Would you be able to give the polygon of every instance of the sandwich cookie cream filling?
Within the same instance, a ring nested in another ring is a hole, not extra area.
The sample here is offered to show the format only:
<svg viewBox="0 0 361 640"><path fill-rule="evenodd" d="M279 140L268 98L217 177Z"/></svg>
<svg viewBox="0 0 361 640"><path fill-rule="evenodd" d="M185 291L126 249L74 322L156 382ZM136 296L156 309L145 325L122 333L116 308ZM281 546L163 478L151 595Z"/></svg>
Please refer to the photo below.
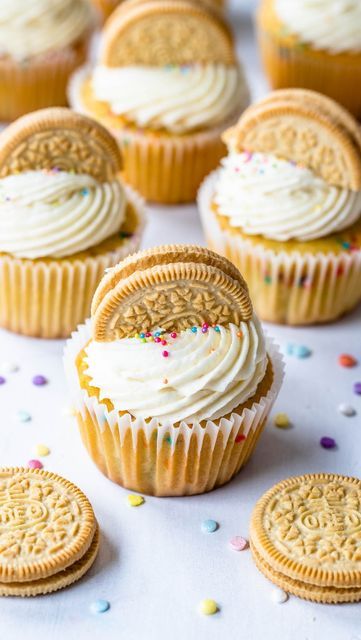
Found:
<svg viewBox="0 0 361 640"><path fill-rule="evenodd" d="M274 0L276 13L288 30L299 37L303 42L310 43L317 49L324 49L336 53L348 51L361 52L361 0Z"/></svg>
<svg viewBox="0 0 361 640"><path fill-rule="evenodd" d="M91 341L86 348L87 375L91 378L90 384L99 389L99 399L111 399L116 410L128 412L136 418L156 418L162 424L184 421L190 424L204 420L221 418L254 395L259 384L264 377L267 366L267 357L263 333L257 317L250 321L235 325L209 327L205 325L171 333L161 331L142 333L134 337L108 342Z"/></svg>
<svg viewBox="0 0 361 640"><path fill-rule="evenodd" d="M235 66L227 66L220 64L209 64L201 65L195 64L181 67L172 65L161 67L132 66L120 68L96 67L92 77L92 86L95 97L100 101L107 102L115 115L121 116L141 127L148 127L156 129L165 129L173 133L185 133L201 127L211 127L225 121L229 117L246 106L250 100L247 85L241 69Z"/></svg>
<svg viewBox="0 0 361 640"><path fill-rule="evenodd" d="M65 48L76 41L89 27L93 19L93 14L89 0L0 0L0 55L8 55L16 59L24 59L58 49Z"/></svg>
<svg viewBox="0 0 361 640"><path fill-rule="evenodd" d="M118 180L103 183L88 175L54 170L48 171L35 170L7 176L0 180L0 251L8 253L16 257L33 259L49 257L58 258L71 255L99 244L119 231L125 218L126 200L124 189Z"/></svg>
<svg viewBox="0 0 361 640"><path fill-rule="evenodd" d="M268 154L243 152L239 153L234 152L223 160L216 185L215 202L218 206L220 214L228 218L231 226L239 228L248 235L261 235L270 239L281 241L294 240L307 241L323 237L340 231L354 224L361 215L361 192L355 192L329 184L310 169Z"/></svg>

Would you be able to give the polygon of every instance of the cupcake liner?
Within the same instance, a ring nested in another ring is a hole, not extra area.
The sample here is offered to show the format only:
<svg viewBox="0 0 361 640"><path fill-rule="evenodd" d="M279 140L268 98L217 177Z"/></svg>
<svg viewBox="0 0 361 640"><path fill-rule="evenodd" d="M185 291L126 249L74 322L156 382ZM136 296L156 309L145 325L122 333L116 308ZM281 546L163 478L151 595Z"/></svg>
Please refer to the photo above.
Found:
<svg viewBox="0 0 361 640"><path fill-rule="evenodd" d="M279 242L279 252L267 248L242 234L222 228L211 206L218 172L214 172L205 180L200 189L198 197L198 205L202 223L208 246L229 259L239 268L248 285L254 308L262 320L271 322L293 324L311 324L332 321L354 308L361 299L361 251L334 253L302 253L295 251L287 252Z"/></svg>
<svg viewBox="0 0 361 640"><path fill-rule="evenodd" d="M64 363L79 428L83 442L94 462L109 479L129 489L152 495L163 496L189 495L206 492L229 481L248 460L254 450L280 388L283 378L283 361L278 348L271 340L267 339L267 350L272 366L273 379L266 394L249 408L236 410L227 418L222 418L216 421L208 420L203 427L199 422L193 425L182 422L177 426L172 423L161 426L156 418L148 422L135 418L128 413L121 416L117 410L108 410L106 406L80 386L76 361L79 352L85 347L91 336L91 320L81 325L68 341L64 352Z"/></svg>
<svg viewBox="0 0 361 640"><path fill-rule="evenodd" d="M197 191L203 179L218 166L220 159L226 154L226 147L220 138L224 130L236 122L242 110L214 129L181 136L158 133L150 130L127 127L110 127L100 118L103 125L107 126L120 145L124 160L124 180L143 195L146 200L163 204L176 204L192 202L196 199ZM97 118L95 114L84 105L80 95L82 85L89 75L90 67L82 67L72 76L68 89L68 98L73 109L86 115Z"/></svg>
<svg viewBox="0 0 361 640"><path fill-rule="evenodd" d="M88 32L76 43L68 47L62 51L36 56L25 61L18 61L8 57L0 57L0 121L7 122L15 119L29 112L42 108L54 106L63 106L67 105L66 89L69 78L76 68L82 65L86 61L91 32Z"/></svg>
<svg viewBox="0 0 361 640"><path fill-rule="evenodd" d="M41 338L57 338L68 337L75 328L89 315L92 298L106 268L112 267L131 253L135 252L139 247L144 225L144 207L142 199L129 188L126 188L127 196L135 211L137 218L136 227L130 237L122 239L114 249L87 255L85 251L77 258L33 260L13 257L8 254L0 254L0 326L14 332Z"/></svg>
<svg viewBox="0 0 361 640"><path fill-rule="evenodd" d="M258 39L263 65L272 89L296 87L317 91L329 96L344 106L357 118L361 119L361 92L354 89L361 86L361 54L345 53L338 54L305 47L300 43L287 45L265 29L259 23L258 30Z"/></svg>

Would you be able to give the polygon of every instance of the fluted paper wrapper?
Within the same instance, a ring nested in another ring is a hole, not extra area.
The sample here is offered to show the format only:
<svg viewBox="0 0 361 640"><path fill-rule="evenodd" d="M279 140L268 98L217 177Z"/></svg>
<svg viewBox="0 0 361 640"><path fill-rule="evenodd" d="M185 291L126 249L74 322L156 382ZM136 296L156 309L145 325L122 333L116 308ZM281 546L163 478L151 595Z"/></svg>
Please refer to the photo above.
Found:
<svg viewBox="0 0 361 640"><path fill-rule="evenodd" d="M227 230L222 228L211 206L215 190L217 172L213 172L203 183L198 193L198 206L202 224L208 246L229 259L237 266L248 284L253 305L260 318L265 321L298 325L318 323L332 321L354 308L361 299L361 250L350 253L343 252L339 254L327 253L300 253L296 251L287 252L279 242L280 251L276 252L250 240L243 234Z"/></svg>
<svg viewBox="0 0 361 640"><path fill-rule="evenodd" d="M176 426L171 423L161 426L156 418L148 422L133 417L128 413L122 416L115 410L110 411L95 397L90 395L80 386L78 372L75 362L78 355L91 337L91 324L89 320L85 325L81 325L66 345L64 363L82 440L92 459L101 471L111 480L129 489L156 496L176 496L197 494L209 491L229 481L248 460L254 450L280 388L283 378L283 362L278 349L271 340L267 340L267 348L272 367L273 379L266 394L250 408L236 410L228 419L208 420L204 427L199 424L190 425L183 422Z"/></svg>
<svg viewBox="0 0 361 640"><path fill-rule="evenodd" d="M218 166L220 160L226 153L226 148L220 137L224 130L235 123L242 110L221 125L212 129L183 135L168 135L145 129L126 127L110 128L112 134L117 140L121 149L124 161L124 180L140 193L148 201L163 204L174 204L187 203L195 201L198 189L203 179ZM73 74L68 89L68 96L71 107L75 110L96 119L96 114L86 107L81 97L81 87L91 72L91 67L84 67ZM100 119L103 125L108 125Z"/></svg>
<svg viewBox="0 0 361 640"><path fill-rule="evenodd" d="M106 269L113 266L130 254L138 250L144 226L144 201L128 187L126 191L129 202L133 205L138 221L136 228L131 236L120 241L118 246L113 250L72 260L66 258L60 259L35 260L12 257L8 254L0 254L0 326L16 333L43 338L62 338L69 337L71 333L89 314L93 295Z"/></svg>
<svg viewBox="0 0 361 640"><path fill-rule="evenodd" d="M86 61L91 32L89 31L76 44L69 46L62 51L41 55L22 62L6 57L0 57L0 121L9 122L31 111L47 107L67 105L67 85L69 78L74 71Z"/></svg>
<svg viewBox="0 0 361 640"><path fill-rule="evenodd" d="M296 87L314 90L329 96L347 108L357 118L361 119L361 92L355 89L361 86L361 54L335 54L326 51L322 52L303 47L302 44L286 46L273 34L267 32L259 23L258 30L258 38L263 65L270 84L273 89Z"/></svg>

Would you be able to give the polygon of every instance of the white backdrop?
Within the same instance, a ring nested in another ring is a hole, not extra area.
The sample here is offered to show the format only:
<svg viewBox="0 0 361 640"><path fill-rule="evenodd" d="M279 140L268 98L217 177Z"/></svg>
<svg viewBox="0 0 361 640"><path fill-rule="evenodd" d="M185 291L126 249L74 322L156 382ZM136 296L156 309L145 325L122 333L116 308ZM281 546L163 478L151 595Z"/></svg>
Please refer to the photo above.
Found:
<svg viewBox="0 0 361 640"><path fill-rule="evenodd" d="M1 416L0 465L22 465L35 456L34 447L41 442L51 448L51 455L43 460L46 468L61 473L79 485L92 501L102 531L101 550L94 567L81 582L62 592L30 600L0 599L0 640L17 640L36 636L57 640L184 640L260 640L264 637L273 640L361 640L361 609L359 605L326 606L312 604L293 598L283 605L275 605L271 599L272 585L254 568L249 551L237 553L228 548L229 539L235 535L247 536L250 513L257 498L274 483L290 475L307 472L328 471L360 476L361 398L352 394L352 383L361 379L361 366L351 370L342 369L336 362L340 352L351 352L361 360L360 310L337 324L312 329L297 329L269 326L268 331L276 337L285 352L288 341L308 345L314 352L309 359L299 360L286 355L286 380L275 409L289 413L294 426L287 431L275 429L271 420L251 462L231 484L207 495L189 498L165 499L147 498L143 506L133 510L126 503L127 491L111 483L96 470L81 444L73 419L63 416L69 401L61 364L63 343L59 341L42 342L0 332L0 362L8 360L19 363L20 371L7 376L7 383L0 388ZM203 242L195 206L170 209L152 207L144 246L167 242ZM254 97L265 91L248 19L233 13L233 21ZM220 612L211 618L201 617L197 611L199 600L213 597L220 605ZM101 615L93 615L88 608L98 598L109 599L112 609ZM341 402L352 403L358 411L358 416L349 419L338 414L337 405ZM221 525L216 533L208 535L201 533L201 522L209 517ZM337 442L336 450L326 451L318 445L323 435L333 436ZM30 379L38 373L48 376L49 385L35 388ZM19 410L26 410L33 416L30 422L20 423L15 416Z"/></svg>

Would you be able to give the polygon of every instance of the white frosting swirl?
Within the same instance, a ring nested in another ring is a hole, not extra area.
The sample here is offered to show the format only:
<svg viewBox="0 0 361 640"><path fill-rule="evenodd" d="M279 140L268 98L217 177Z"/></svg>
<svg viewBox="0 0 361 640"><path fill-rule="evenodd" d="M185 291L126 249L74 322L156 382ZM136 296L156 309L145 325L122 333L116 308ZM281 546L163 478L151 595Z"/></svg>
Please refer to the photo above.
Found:
<svg viewBox="0 0 361 640"><path fill-rule="evenodd" d="M303 42L312 44L314 48L328 50L332 52L339 52L348 51L357 52L361 51L361 0L275 0L275 11L288 30L299 37Z"/></svg>
<svg viewBox="0 0 361 640"><path fill-rule="evenodd" d="M155 67L134 66L119 68L96 67L93 74L92 83L94 94L98 100L109 103L113 114L122 116L141 127L145 126L156 129L163 128L173 133L184 133L198 128L211 127L223 122L233 114L237 114L248 105L249 97L248 88L241 69L235 66L208 64L202 65Z"/></svg>
<svg viewBox="0 0 361 640"><path fill-rule="evenodd" d="M92 21L92 10L89 0L0 0L0 54L9 55L17 59L23 59L66 47L77 40L89 27Z"/></svg>
<svg viewBox="0 0 361 640"><path fill-rule="evenodd" d="M361 214L361 192L355 192L330 185L311 170L288 161L266 154L245 152L231 154L223 160L216 186L215 201L219 208L220 213L228 218L231 226L239 228L249 235L261 235L274 240L283 241L294 239L305 241L320 238L339 231L352 225L358 220Z"/></svg>
<svg viewBox="0 0 361 640"><path fill-rule="evenodd" d="M63 257L85 250L100 243L120 230L125 215L126 199L122 185L116 180L110 183L101 183L89 175L68 173L61 171L29 171L0 179L0 251L9 253L16 257L30 258Z"/></svg>
<svg viewBox="0 0 361 640"><path fill-rule="evenodd" d="M100 391L100 399L110 399L118 411L126 411L136 418L156 418L163 424L185 421L190 424L201 420L221 418L254 395L258 385L265 375L267 360L264 337L258 320L254 317L249 323L242 322L239 328L232 323L227 327L220 326L218 331L211 328L204 334L199 327L195 334L189 329L182 331L174 340L166 333L167 347L151 342L143 343L135 338L122 339L111 342L90 342L86 349L87 374L91 379L91 385L98 387ZM166 348L170 357L163 357L162 353Z"/></svg>

